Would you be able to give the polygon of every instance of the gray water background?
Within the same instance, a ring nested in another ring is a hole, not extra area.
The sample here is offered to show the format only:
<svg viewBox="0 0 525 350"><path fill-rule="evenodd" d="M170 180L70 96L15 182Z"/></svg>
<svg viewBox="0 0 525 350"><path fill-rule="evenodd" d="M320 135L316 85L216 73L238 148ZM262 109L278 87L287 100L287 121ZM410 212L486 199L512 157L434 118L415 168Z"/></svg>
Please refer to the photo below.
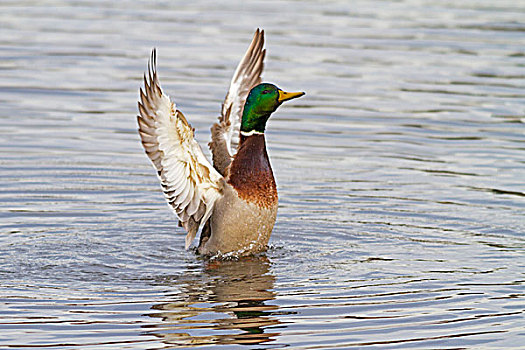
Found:
<svg viewBox="0 0 525 350"><path fill-rule="evenodd" d="M198 346L202 349L523 349L525 342L524 299L525 197L525 3L521 1L406 1L399 1L1 1L0 8L0 348L160 349ZM162 197L155 173L139 144L135 121L138 90L151 48L157 47L160 81L197 130L196 137L204 147L235 67L257 27L266 29L268 55L264 78L290 91L307 91L307 95L282 107L268 123L267 142L280 193L279 213L268 254L239 261L203 261L192 251L184 251L184 235Z"/></svg>

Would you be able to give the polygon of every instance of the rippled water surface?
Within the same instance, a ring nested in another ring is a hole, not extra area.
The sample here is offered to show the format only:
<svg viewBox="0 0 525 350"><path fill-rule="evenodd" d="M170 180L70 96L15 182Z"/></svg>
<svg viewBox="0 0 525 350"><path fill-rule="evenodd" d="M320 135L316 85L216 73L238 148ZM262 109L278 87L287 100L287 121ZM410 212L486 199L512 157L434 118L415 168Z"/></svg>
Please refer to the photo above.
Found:
<svg viewBox="0 0 525 350"><path fill-rule="evenodd" d="M0 2L0 348L91 348L154 349L187 347L241 349L347 349L519 349L525 344L525 236L525 5L524 1L261 1L240 3L232 1L83 1L4 1ZM203 146L209 139L209 126L215 120L234 69L257 27L265 28L268 52L265 79L291 91L304 90L308 95L281 108L270 120L266 139L281 198L278 219L267 254L238 261L204 261L184 248L184 236L164 201L155 173L139 144L135 121L138 90L151 48L158 47L160 81L197 129L196 136Z"/></svg>

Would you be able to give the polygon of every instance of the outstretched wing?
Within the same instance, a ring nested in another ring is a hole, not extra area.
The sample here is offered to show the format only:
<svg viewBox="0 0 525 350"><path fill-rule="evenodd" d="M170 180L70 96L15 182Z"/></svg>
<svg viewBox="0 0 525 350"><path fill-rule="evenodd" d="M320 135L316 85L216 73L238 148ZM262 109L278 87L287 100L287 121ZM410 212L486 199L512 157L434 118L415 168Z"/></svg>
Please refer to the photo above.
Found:
<svg viewBox="0 0 525 350"><path fill-rule="evenodd" d="M244 105L250 90L261 82L261 76L264 66L264 60L266 52L264 48L264 30L257 29L250 45L242 60L240 62L232 78L229 89L223 104L219 123L214 124L212 128L212 140L209 145L213 155L214 166L224 175L225 168L231 162L231 158L236 154L239 145L240 137L240 130Z"/></svg>
<svg viewBox="0 0 525 350"><path fill-rule="evenodd" d="M214 203L221 196L220 187L222 176L211 166L194 137L194 131L183 115L163 92L159 84L156 67L156 52L154 48L148 67L148 77L144 76L144 90L140 88L139 116L137 117L142 145L157 171L166 199L177 215L182 225L187 230L186 243L186 250L195 237L201 223L205 223L211 214Z"/></svg>

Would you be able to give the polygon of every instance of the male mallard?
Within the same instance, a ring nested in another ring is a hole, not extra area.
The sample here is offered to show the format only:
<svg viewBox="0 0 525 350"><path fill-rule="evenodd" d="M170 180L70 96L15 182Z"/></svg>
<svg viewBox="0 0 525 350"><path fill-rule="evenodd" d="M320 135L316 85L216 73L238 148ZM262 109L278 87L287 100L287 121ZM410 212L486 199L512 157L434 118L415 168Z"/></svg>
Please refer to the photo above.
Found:
<svg viewBox="0 0 525 350"><path fill-rule="evenodd" d="M264 43L264 31L257 30L250 46L236 69L223 105L219 121L212 126L212 138L209 144L213 159L213 166L209 163L194 137L194 131L182 113L162 90L158 79L156 65L156 51L153 50L148 69L148 79L144 74L144 90L140 89L138 125L143 147L157 171L166 199L180 220L179 224L187 230L186 249L190 246L200 226L204 224L197 252L204 255L231 253L237 255L245 255L265 250L276 219L278 200L276 186L266 149L264 133L267 119L285 101L302 96L303 92L285 92L272 84L261 82L265 54Z"/></svg>

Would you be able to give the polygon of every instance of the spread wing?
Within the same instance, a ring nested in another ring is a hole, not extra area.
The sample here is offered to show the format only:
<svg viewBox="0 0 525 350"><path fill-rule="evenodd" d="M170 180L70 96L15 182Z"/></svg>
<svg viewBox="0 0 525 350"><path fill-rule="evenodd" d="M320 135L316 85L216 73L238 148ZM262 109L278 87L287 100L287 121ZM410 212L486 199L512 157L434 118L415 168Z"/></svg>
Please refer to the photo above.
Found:
<svg viewBox="0 0 525 350"><path fill-rule="evenodd" d="M209 145L212 152L214 165L219 172L224 175L224 171L237 151L240 139L240 130L244 105L250 90L261 82L261 76L264 66L264 60L266 52L264 48L264 30L257 29L250 45L247 51L237 67L230 84L229 90L223 103L221 115L219 118L219 123L214 124L212 128L212 140Z"/></svg>
<svg viewBox="0 0 525 350"><path fill-rule="evenodd" d="M137 117L142 145L157 171L166 200L176 213L182 225L187 230L186 243L186 250L195 237L201 223L205 223L211 214L214 203L220 196L220 185L223 177L211 166L194 137L194 131L183 115L163 92L159 84L156 67L156 52L154 48L148 67L148 77L144 76L144 90L140 88L139 116Z"/></svg>

